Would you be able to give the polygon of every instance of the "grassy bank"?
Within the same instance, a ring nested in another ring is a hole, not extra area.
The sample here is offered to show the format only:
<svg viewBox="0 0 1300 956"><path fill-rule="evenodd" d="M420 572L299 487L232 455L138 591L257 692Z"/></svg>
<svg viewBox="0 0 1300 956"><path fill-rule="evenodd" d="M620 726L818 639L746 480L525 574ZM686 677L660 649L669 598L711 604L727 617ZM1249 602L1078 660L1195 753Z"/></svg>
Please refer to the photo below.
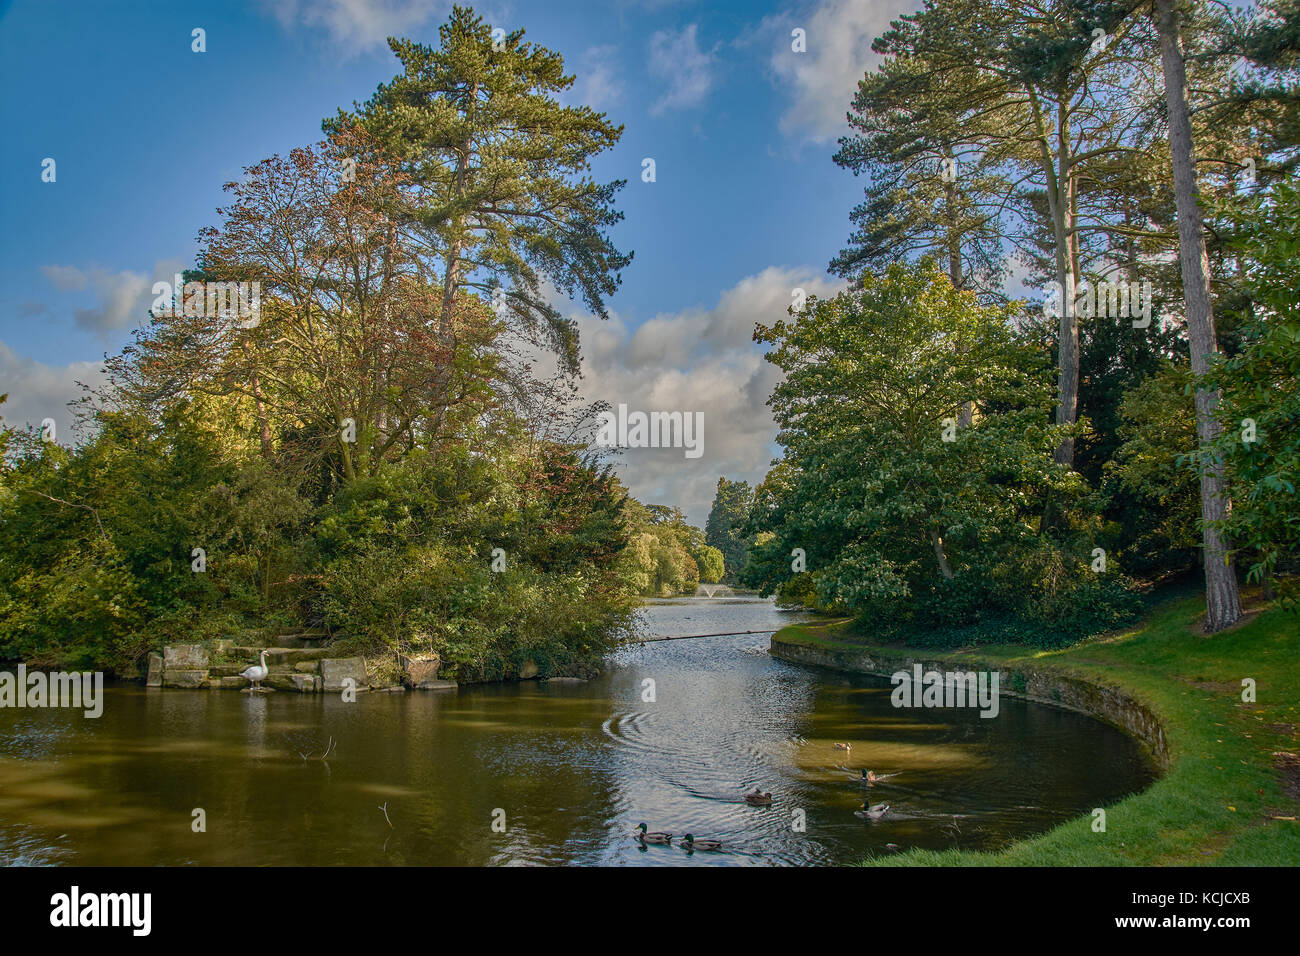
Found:
<svg viewBox="0 0 1300 956"><path fill-rule="evenodd" d="M1204 605L1199 598L1183 598L1158 605L1133 629L1090 640L1064 650L1041 651L1013 645L922 652L925 657L973 668L996 669L1027 665L1121 690L1155 714L1164 728L1168 752L1168 772L1148 789L1107 808L1106 833L1094 833L1088 815L998 852L912 851L865 861L877 865L1298 865L1300 857L1300 756L1300 736L1300 616L1257 603L1242 625L1208 638L1196 626ZM905 648L874 646L842 620L792 626L776 634L774 641L840 651L908 652ZM1256 702L1242 702L1242 678L1256 680Z"/></svg>

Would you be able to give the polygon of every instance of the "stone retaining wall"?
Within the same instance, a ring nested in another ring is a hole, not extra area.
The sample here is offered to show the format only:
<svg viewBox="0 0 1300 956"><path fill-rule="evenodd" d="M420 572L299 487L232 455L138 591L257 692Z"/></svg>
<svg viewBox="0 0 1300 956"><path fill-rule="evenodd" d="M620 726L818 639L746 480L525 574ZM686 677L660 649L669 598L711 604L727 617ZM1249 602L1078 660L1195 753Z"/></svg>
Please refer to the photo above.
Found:
<svg viewBox="0 0 1300 956"><path fill-rule="evenodd" d="M999 671L1000 694L1077 711L1118 728L1141 742L1163 773L1168 768L1170 757L1164 729L1155 715L1148 707L1120 688L1098 684L1083 678L1061 673L1047 665L1016 664L1011 666L966 657L958 658L929 657L875 648L841 649L782 641L778 632L771 640L770 652L773 657L793 663L885 677L900 671L910 671L918 663L926 671L975 670Z"/></svg>

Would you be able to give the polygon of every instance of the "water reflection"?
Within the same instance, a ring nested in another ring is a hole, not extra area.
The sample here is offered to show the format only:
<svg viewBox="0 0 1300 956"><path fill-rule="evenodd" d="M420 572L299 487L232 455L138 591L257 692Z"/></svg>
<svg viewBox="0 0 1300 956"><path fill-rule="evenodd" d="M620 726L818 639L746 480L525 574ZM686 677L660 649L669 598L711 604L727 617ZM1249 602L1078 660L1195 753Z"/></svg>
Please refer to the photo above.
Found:
<svg viewBox="0 0 1300 956"><path fill-rule="evenodd" d="M99 721L68 711L0 711L0 860L13 863L150 864L513 864L712 865L844 863L896 846L992 848L1115 800L1149 783L1151 770L1134 743L1114 730L1068 712L1004 699L998 719L981 721L974 711L895 710L885 682L813 671L770 659L762 635L631 645L616 656L606 676L586 684L523 683L469 688L453 693L373 694L347 704L337 697L111 688ZM702 633L775 627L788 620L765 601L695 599L655 604L645 612L650 633ZM630 835L642 820L653 828L723 840L726 852L688 855L676 846L639 848ZM901 774L872 788L869 799L892 805L886 819L867 824L852 815L865 796L859 780L863 768ZM749 807L742 796L756 787L773 793L772 808ZM207 833L191 831L194 808L206 810ZM494 815L504 814L505 833L493 831ZM647 678L654 681L654 702L644 699ZM799 810L807 832L792 829Z"/></svg>

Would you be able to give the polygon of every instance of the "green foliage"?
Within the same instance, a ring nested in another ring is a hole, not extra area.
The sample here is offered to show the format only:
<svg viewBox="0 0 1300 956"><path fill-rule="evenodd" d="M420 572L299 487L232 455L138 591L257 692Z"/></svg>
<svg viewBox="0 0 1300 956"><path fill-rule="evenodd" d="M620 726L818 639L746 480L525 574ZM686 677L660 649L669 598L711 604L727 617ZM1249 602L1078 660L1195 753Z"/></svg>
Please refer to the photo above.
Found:
<svg viewBox="0 0 1300 956"><path fill-rule="evenodd" d="M1197 559L1200 537L1197 521L1200 515L1199 482L1196 473L1183 462L1197 447L1195 411L1191 388L1192 375L1186 365L1167 361L1161 370L1125 393L1119 408L1118 445L1112 458L1106 462L1104 487L1108 496L1106 546L1132 573L1156 575L1163 571L1191 567Z"/></svg>
<svg viewBox="0 0 1300 956"><path fill-rule="evenodd" d="M725 563L723 553L716 548L704 543L693 555L699 570L699 579L701 583L712 584L720 582L725 572Z"/></svg>
<svg viewBox="0 0 1300 956"><path fill-rule="evenodd" d="M680 509L659 505L643 505L629 498L623 507L630 543L623 560L624 574L637 593L644 596L663 597L694 593L703 577L696 559L704 547L702 532L687 523Z"/></svg>
<svg viewBox="0 0 1300 956"><path fill-rule="evenodd" d="M744 530L753 501L753 492L746 481L730 481L724 477L720 477L705 528L705 542L722 553L724 564L724 579L729 583L735 584L747 561L747 554L753 535L747 535Z"/></svg>
<svg viewBox="0 0 1300 956"><path fill-rule="evenodd" d="M1295 294L1300 287L1300 240L1295 231L1300 212L1300 187L1292 181L1237 208L1233 213L1238 232L1237 247L1249 264L1246 285L1253 307L1251 318L1242 330L1240 351L1210 371L1207 384L1223 391L1216 413L1223 430L1213 450L1223 463L1234 506L1222 523L1222 529L1237 551L1250 557L1248 576L1253 581L1272 577L1277 571L1295 569L1300 549L1300 510L1296 506L1300 484L1300 311ZM1290 598L1297 597L1295 581L1281 581L1281 591Z"/></svg>
<svg viewBox="0 0 1300 956"><path fill-rule="evenodd" d="M1086 521L1085 487L1078 474L1052 458L1062 436L1079 428L1049 425L1053 385L1039 353L1014 333L1012 307L978 306L974 294L956 290L932 260L914 269L896 265L830 301L812 301L806 313L758 330L755 338L775 345L768 358L787 373L770 400L788 454L755 495L754 527L773 532L773 539L755 547L747 580L769 594L787 583L785 598L815 589L818 606L851 612L878 628L903 631L950 630L1008 617L1021 621L1047 644L1123 618L1133 607L1111 564L1104 576L1089 570L1095 521ZM1050 536L1043 526L1044 501L1074 502L1081 523ZM969 424L958 427L966 403L974 403ZM806 575L796 564L797 548L806 556Z"/></svg>
<svg viewBox="0 0 1300 956"><path fill-rule="evenodd" d="M524 41L524 29L512 30L494 47L491 27L467 7L454 6L435 47L393 37L388 43L403 70L352 115L341 112L323 125L334 136L359 126L378 147L397 160L412 184L397 206L401 221L426 236L431 247L446 250L446 273L463 288L477 290L489 300L500 290L502 311L549 341L570 368L577 368L576 326L551 305L542 288L543 277L569 297L580 297L598 316L607 317L605 298L617 291L620 272L633 258L616 250L606 234L622 217L612 203L625 181L598 184L587 175L592 157L616 145L623 130L587 106L561 106L555 97L574 86L559 53Z"/></svg>
<svg viewBox="0 0 1300 956"><path fill-rule="evenodd" d="M627 540L622 517L623 494L608 471L586 463L571 449L546 445L537 460L519 457L512 442L476 455L455 447L436 457L418 452L356 480L317 507L308 502L271 461L231 459L187 407L177 407L156 427L139 418L105 413L96 439L73 451L28 439L0 488L0 547L9 558L0 565L0 655L56 666L100 666L126 674L161 644L225 636L247 629L326 627L348 648L374 655L433 650L441 655L451 675L478 680L514 674L525 659L563 668L588 667L610 649L632 619L633 597L620 565ZM192 547L206 550L206 569L200 574L190 566ZM492 571L494 547L505 551L506 571Z"/></svg>

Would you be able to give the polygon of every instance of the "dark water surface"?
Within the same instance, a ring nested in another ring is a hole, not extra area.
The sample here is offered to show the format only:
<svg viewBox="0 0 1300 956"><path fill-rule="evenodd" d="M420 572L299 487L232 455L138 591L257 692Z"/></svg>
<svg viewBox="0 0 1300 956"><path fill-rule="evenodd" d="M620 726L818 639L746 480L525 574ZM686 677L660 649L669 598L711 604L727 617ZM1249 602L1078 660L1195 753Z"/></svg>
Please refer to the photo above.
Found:
<svg viewBox="0 0 1300 956"><path fill-rule="evenodd" d="M1146 787L1154 773L1137 744L1112 728L1072 713L1003 698L997 719L980 719L976 710L901 710L890 707L888 682L796 667L768 657L766 635L633 645L616 655L606 675L586 684L517 683L439 692L361 695L355 704L332 696L109 688L101 719L87 720L78 711L0 709L0 862L100 865L209 864L472 864L759 865L848 863L887 848L995 848ZM690 634L776 627L793 619L766 602L738 598L657 603L646 610L648 633ZM676 846L640 849L629 835L641 820L653 828L724 840L727 853L690 855ZM853 817L863 795L855 779L863 767L902 775L871 789L871 802L890 802L891 813L874 824ZM775 795L771 809L749 808L740 798L757 785ZM192 832L193 809L206 811L207 833ZM807 832L793 831L794 810L803 810ZM643 701L645 679L654 680L655 702ZM505 833L492 829L495 811L504 811Z"/></svg>

